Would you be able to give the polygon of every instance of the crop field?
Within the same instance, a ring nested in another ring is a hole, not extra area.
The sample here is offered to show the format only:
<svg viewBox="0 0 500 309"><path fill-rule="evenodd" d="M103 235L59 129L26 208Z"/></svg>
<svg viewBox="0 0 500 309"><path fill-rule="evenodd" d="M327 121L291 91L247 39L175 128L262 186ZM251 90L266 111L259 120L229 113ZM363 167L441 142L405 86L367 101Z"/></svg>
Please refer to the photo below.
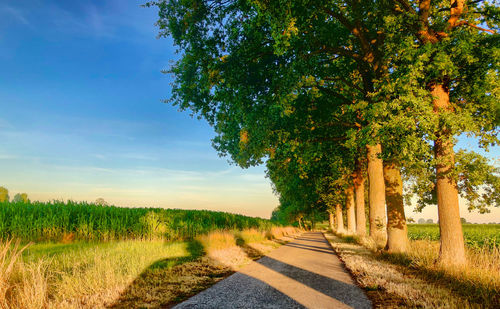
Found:
<svg viewBox="0 0 500 309"><path fill-rule="evenodd" d="M500 224L463 224L463 229L466 245L470 248L492 248L496 247L500 248ZM433 240L438 241L440 236L439 228L439 224L408 224L408 235L411 240Z"/></svg>
<svg viewBox="0 0 500 309"><path fill-rule="evenodd" d="M6 202L0 202L0 239L16 238L25 241L57 241L70 242L74 240L99 241L136 239L148 240L155 239L176 240L189 239L216 230L240 230L252 228L263 230L269 229L272 225L269 220L227 213L201 210L191 210L148 208L126 208L110 206L103 206L82 202L53 202L12 203Z"/></svg>

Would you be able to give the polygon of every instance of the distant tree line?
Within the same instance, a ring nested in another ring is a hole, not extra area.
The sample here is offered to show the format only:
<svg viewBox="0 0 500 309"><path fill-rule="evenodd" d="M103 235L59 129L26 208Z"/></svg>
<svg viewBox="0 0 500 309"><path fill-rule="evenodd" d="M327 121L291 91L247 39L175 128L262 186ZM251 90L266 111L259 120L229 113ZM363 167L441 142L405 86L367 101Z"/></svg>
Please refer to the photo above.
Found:
<svg viewBox="0 0 500 309"><path fill-rule="evenodd" d="M13 203L28 203L31 201L30 200L27 193L19 193L15 194L12 200L10 200L9 192L7 188L0 186L0 202L9 202L9 201ZM102 198L97 198L95 202L96 205L103 206L107 206L109 205L107 201L106 201Z"/></svg>
<svg viewBox="0 0 500 309"><path fill-rule="evenodd" d="M25 203L29 202L29 199L27 193L19 193L15 194L11 202L14 203ZM10 200L9 192L7 188L4 187L0 187L0 202L9 202Z"/></svg>

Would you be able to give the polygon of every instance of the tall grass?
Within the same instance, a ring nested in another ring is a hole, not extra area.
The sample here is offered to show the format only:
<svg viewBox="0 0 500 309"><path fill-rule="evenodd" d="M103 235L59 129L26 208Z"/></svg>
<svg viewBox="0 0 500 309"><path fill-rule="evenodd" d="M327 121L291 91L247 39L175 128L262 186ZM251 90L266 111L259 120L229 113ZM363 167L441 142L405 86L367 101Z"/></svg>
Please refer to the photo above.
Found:
<svg viewBox="0 0 500 309"><path fill-rule="evenodd" d="M202 257L204 253L208 254L215 253L210 258L218 258L218 265L238 266L250 260L237 244L237 238L243 235L247 241L259 241L265 243L275 243L264 239L265 232L254 229L240 231L234 230L213 231L205 235L200 235L191 241L167 242L160 240L133 240L102 242L78 242L69 244L55 243L42 243L21 247L19 241L0 241L0 309L15 308L99 308L111 305L117 301L138 277L149 282L147 287L138 287L142 294L151 292L148 288L159 286L159 282L172 283L176 292L164 296L171 302L187 295L181 291L198 290L198 286L181 286L177 285L186 278L194 277L201 271L205 277L193 281L207 282L206 276L211 276L210 269L206 264L209 259ZM179 271L174 271L166 277L154 277L162 274L166 270L182 264L186 267ZM287 229L296 233L301 232L295 229ZM190 285L190 279L185 284ZM163 294L162 289L158 293Z"/></svg>
<svg viewBox="0 0 500 309"><path fill-rule="evenodd" d="M214 230L225 229L232 229L241 230L251 228L266 230L273 226L269 220L215 211L148 208L125 208L110 206L103 206L81 202L61 202L56 201L47 203L40 202L24 203L16 203L0 202L0 239L7 239L12 237L28 241L49 241L74 240L99 241L133 239L164 239L168 240L189 239Z"/></svg>

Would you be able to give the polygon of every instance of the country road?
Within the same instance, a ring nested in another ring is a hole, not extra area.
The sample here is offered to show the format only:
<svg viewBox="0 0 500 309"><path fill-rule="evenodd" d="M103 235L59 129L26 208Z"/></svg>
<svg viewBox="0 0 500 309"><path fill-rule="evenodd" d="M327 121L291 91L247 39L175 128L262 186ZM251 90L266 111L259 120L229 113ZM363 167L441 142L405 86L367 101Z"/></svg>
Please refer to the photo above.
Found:
<svg viewBox="0 0 500 309"><path fill-rule="evenodd" d="M357 287L339 259L321 233L317 232L303 234L291 242L273 251L266 256L248 265L241 270L211 287L174 307L179 308L371 308L371 303L361 289Z"/></svg>

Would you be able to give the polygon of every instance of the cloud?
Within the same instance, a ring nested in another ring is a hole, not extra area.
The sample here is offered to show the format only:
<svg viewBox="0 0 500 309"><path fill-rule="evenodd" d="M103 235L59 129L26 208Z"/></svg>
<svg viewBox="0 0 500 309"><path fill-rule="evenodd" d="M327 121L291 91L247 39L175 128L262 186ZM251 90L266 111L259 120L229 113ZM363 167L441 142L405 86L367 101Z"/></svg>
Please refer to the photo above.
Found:
<svg viewBox="0 0 500 309"><path fill-rule="evenodd" d="M26 17L21 12L21 11L13 7L7 5L3 5L5 6L0 7L0 11L3 12L19 22L24 25L30 25L30 23Z"/></svg>

